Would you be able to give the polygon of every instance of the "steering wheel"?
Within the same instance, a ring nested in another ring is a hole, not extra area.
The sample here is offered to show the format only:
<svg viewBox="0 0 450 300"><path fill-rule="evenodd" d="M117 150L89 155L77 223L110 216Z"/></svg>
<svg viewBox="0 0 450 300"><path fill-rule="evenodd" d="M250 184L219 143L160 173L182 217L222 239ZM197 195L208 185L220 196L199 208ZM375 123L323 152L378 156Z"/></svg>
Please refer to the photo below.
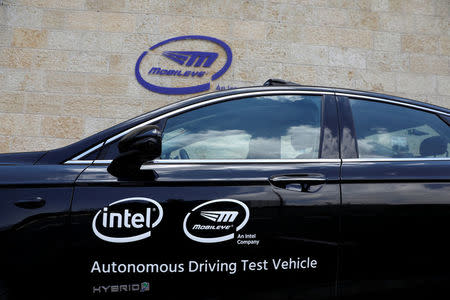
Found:
<svg viewBox="0 0 450 300"><path fill-rule="evenodd" d="M187 152L184 148L183 148L179 150L179 154L181 159L188 159L190 158Z"/></svg>

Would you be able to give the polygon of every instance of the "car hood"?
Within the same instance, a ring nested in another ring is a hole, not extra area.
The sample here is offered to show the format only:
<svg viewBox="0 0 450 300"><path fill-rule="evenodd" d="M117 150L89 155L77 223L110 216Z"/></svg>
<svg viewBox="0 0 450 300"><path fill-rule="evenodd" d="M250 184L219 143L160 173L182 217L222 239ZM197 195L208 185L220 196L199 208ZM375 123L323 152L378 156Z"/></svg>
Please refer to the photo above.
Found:
<svg viewBox="0 0 450 300"><path fill-rule="evenodd" d="M47 153L47 151L42 151L38 152L34 152L12 153L8 153L0 154L0 165L16 165L33 164L37 162L41 157Z"/></svg>

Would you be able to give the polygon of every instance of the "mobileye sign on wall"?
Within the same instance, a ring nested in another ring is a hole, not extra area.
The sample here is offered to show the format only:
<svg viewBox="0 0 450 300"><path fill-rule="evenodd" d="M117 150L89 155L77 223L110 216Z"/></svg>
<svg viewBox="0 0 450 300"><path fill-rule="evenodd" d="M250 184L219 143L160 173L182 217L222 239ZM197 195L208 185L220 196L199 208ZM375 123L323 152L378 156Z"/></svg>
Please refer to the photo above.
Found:
<svg viewBox="0 0 450 300"><path fill-rule="evenodd" d="M211 88L212 82L224 75L231 65L232 59L232 53L230 48L227 44L220 40L212 37L197 35L187 35L173 38L157 43L141 54L136 63L135 68L135 75L139 83L148 90L158 93L173 95L197 93L207 91Z"/></svg>

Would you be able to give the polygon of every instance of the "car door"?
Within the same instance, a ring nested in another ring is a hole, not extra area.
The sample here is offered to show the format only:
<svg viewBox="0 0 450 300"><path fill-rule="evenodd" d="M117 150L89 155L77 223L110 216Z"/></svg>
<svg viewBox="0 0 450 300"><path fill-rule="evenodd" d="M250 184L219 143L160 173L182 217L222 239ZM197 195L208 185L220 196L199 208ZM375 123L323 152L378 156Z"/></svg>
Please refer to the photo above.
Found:
<svg viewBox="0 0 450 300"><path fill-rule="evenodd" d="M275 92L271 91L223 97L195 107L186 107L159 117L154 121L164 125L161 158L142 166L143 176L139 179L115 178L107 172L107 164L95 163L87 168L77 180L72 207L72 238L76 252L72 268L85 292L90 295L150 296L162 299L194 296L198 299L259 298L319 299L334 296L336 291L338 223L337 210L340 203L338 141L336 103L333 95L316 92ZM111 153L116 144L112 143L103 149L105 153Z"/></svg>
<svg viewBox="0 0 450 300"><path fill-rule="evenodd" d="M450 280L450 268L449 245L446 238L450 224L450 161L449 156L450 128L444 121L444 114L430 109L383 99L363 99L340 96L339 100L342 119L342 128L348 132L349 140L346 151L342 151L344 155L342 170L342 202L343 268L342 278L344 296L373 297L423 296L446 291Z"/></svg>
<svg viewBox="0 0 450 300"><path fill-rule="evenodd" d="M30 297L47 298L61 291L60 276L64 271L63 264L67 257L67 246L69 230L69 215L74 183L77 177L87 166L61 165L34 165L30 163L0 165L0 232L1 246L0 267L0 299L18 299ZM12 154L9 156L24 157L33 155L33 153Z"/></svg>

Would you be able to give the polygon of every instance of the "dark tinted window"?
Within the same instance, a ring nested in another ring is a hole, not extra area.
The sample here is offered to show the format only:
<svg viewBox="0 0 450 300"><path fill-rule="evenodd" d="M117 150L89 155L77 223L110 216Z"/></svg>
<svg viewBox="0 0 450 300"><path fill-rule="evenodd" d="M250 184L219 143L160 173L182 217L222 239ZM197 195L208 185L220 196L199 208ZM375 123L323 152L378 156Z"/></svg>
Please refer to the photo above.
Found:
<svg viewBox="0 0 450 300"><path fill-rule="evenodd" d="M168 119L163 135L162 152L161 159L277 159L318 158L320 137L321 107L321 96L286 95L284 96L254 97L224 102L193 110Z"/></svg>
<svg viewBox="0 0 450 300"><path fill-rule="evenodd" d="M435 114L391 104L353 99L350 100L357 137L358 149L360 158L375 158L379 157L396 158L410 158L447 157L450 150L450 127L437 116Z"/></svg>

